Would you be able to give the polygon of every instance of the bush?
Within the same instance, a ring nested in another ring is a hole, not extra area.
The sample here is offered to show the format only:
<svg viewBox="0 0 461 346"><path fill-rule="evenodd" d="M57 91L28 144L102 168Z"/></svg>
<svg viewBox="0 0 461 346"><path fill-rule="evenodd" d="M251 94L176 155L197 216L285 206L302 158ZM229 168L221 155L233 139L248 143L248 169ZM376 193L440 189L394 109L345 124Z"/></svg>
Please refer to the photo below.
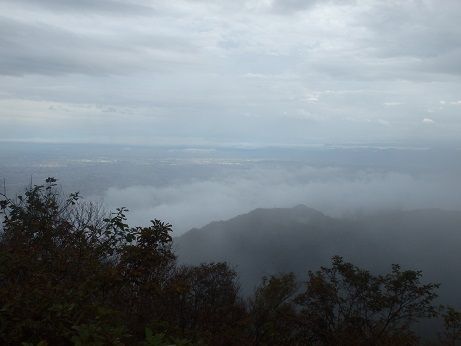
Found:
<svg viewBox="0 0 461 346"><path fill-rule="evenodd" d="M7 345L272 345L414 345L418 340L411 327L420 319L433 317L439 314L432 302L436 297L437 284L421 282L421 271L403 270L396 264L386 275L375 275L344 261L341 257L333 257L331 267L308 273L307 281L301 287L292 273L264 278L252 297L246 302L240 297L237 274L225 263L210 263L197 266L178 266L172 247L172 226L155 218L148 227L129 227L126 221L126 208L120 208L110 214L104 212L100 206L82 201L77 192L63 198L54 178L48 178L44 185L32 186L14 200L4 196L0 201L0 211L3 218L0 234L0 344ZM460 313L449 307L443 315L445 330L441 335L441 342L452 345L460 340Z"/></svg>

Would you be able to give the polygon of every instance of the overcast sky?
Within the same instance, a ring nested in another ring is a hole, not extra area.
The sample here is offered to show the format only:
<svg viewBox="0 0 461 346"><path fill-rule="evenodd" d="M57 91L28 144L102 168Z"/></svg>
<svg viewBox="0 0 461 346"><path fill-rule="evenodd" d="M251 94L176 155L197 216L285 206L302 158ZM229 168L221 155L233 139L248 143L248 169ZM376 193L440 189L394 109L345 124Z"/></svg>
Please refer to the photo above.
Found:
<svg viewBox="0 0 461 346"><path fill-rule="evenodd" d="M390 143L417 146L438 144L460 146L461 140L461 0L370 1L324 0L224 0L153 1L145 0L0 0L0 139L154 144L269 145L351 144Z"/></svg>

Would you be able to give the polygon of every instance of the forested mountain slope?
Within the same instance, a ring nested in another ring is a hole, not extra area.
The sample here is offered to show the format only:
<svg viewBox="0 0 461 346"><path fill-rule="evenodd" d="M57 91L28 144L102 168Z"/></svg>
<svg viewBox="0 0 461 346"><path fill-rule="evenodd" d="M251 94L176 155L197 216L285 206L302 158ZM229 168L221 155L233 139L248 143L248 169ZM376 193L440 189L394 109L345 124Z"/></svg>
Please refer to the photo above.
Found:
<svg viewBox="0 0 461 346"><path fill-rule="evenodd" d="M293 208L257 209L247 214L241 215L226 221L214 222L200 229L194 229L175 239L175 245L180 261L193 264L209 261L227 261L234 265L239 273L242 287L245 292L251 292L259 277L280 272L293 271L302 279L306 274L308 269L314 269L328 262L332 255L340 255L349 260L373 270L381 271L386 269L390 263L398 263L405 267L422 269L426 279L442 283L441 294L445 300L457 305L461 303L458 293L460 285L459 266L461 259L461 212L437 210L394 211L357 215L345 218L334 218L300 204Z"/></svg>

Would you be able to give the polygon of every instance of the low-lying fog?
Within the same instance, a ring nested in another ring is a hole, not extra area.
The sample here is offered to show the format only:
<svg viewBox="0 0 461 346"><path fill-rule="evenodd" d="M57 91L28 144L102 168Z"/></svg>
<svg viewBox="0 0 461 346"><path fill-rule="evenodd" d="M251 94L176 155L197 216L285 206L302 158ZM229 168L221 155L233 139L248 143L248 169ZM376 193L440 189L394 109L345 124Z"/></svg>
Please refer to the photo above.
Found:
<svg viewBox="0 0 461 346"><path fill-rule="evenodd" d="M34 184L49 176L55 176L60 180L65 191L79 190L87 198L103 202L105 207L110 210L123 205L129 209L129 222L133 225L147 224L150 219L157 218L173 223L176 236L194 227L200 227L212 221L226 219L256 208L289 207L299 204L304 204L333 216L386 209L410 209L435 208L461 210L461 185L459 181L461 170L461 151L452 149L344 148L245 149L201 148L197 149L185 148L108 147L77 146L9 144L1 149L0 178L4 178L8 192L16 193L32 179Z"/></svg>
<svg viewBox="0 0 461 346"><path fill-rule="evenodd" d="M217 178L206 181L200 180L161 187L146 185L137 185L121 188L111 187L104 192L103 199L108 207L113 208L123 205L131 209L130 220L135 224L141 224L153 217L163 218L174 224L177 235L193 227L199 227L214 220L223 220L256 208L289 207L299 204L304 204L329 214L337 215L359 211L371 211L383 209L413 209L428 208L459 209L461 205L461 186L454 181L442 176L424 176L416 177L406 173L396 172L382 172L363 170L351 172L340 167L331 167L319 168L308 166L294 168L285 167L266 169L252 169L233 176Z"/></svg>

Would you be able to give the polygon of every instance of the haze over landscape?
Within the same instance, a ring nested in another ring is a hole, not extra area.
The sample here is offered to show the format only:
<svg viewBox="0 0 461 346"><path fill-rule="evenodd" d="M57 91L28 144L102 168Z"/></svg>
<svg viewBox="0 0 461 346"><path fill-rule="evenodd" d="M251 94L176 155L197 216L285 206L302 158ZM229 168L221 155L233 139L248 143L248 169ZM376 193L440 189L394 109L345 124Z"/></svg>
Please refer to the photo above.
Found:
<svg viewBox="0 0 461 346"><path fill-rule="evenodd" d="M461 259L461 103L461 2L456 0L361 0L236 0L232 1L176 0L82 0L0 0L0 193L13 199L35 184L42 184L48 177L57 177L60 193L79 192L84 201L99 204L107 212L126 206L127 224L148 227L151 219L159 219L172 225L173 247L181 265L199 266L203 262L226 261L238 274L240 291L245 298L253 294L262 277L293 271L298 278L327 264L335 254L374 272L387 271L392 263L423 271L426 281L441 282L439 302L461 308L459 269ZM435 336L433 324L422 335ZM201 340L194 337L184 331L177 336ZM459 314L459 339L461 343L461 318ZM302 345L286 340L279 344ZM254 341L248 345L272 344Z"/></svg>
<svg viewBox="0 0 461 346"><path fill-rule="evenodd" d="M0 149L0 166L7 190L13 194L21 192L29 182L39 183L49 176L57 176L66 191L79 191L86 198L103 203L107 209L125 206L130 210L128 217L132 224L146 224L154 217L160 217L173 224L176 236L194 227L201 227L212 221L228 219L256 208L287 207L304 204L334 216L381 210L435 208L461 210L461 185L458 180L461 173L461 151L450 149L427 149L423 150L382 148L261 148L257 149L215 148L110 146L9 143Z"/></svg>

